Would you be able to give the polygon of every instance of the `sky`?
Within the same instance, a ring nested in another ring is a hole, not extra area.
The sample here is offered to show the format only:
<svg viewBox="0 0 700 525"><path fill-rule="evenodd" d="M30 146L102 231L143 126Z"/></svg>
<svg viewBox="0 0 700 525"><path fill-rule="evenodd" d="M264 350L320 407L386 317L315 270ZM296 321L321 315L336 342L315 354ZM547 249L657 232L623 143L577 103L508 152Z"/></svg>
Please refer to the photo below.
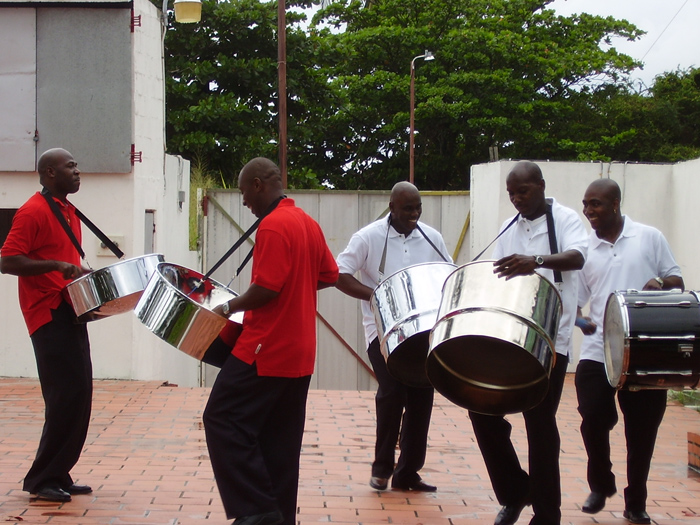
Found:
<svg viewBox="0 0 700 525"><path fill-rule="evenodd" d="M584 12L595 15L608 16L629 21L648 33L633 43L622 39L617 39L612 43L617 50L644 62L644 68L635 70L632 74L632 79L641 80L647 87L652 84L655 76L667 72L676 70L679 66L683 69L693 66L700 67L700 0L556 0L547 7L553 9L563 16Z"/></svg>

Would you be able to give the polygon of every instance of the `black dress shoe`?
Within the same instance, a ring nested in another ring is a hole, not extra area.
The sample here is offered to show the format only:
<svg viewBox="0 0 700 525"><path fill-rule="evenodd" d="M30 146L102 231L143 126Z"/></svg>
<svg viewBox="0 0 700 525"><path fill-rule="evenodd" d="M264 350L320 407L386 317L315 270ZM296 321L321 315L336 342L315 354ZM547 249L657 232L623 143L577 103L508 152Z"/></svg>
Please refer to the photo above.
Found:
<svg viewBox="0 0 700 525"><path fill-rule="evenodd" d="M408 491L429 492L436 492L438 487L427 484L422 481L423 480L419 480L411 483L404 483L392 481L392 489Z"/></svg>
<svg viewBox="0 0 700 525"><path fill-rule="evenodd" d="M529 503L525 502L519 505L506 505L502 507L495 520L493 525L512 525L516 523L522 511Z"/></svg>
<svg viewBox="0 0 700 525"><path fill-rule="evenodd" d="M633 524L650 524L651 520L648 514L644 510L638 511L633 511L625 509L623 512L623 517Z"/></svg>
<svg viewBox="0 0 700 525"><path fill-rule="evenodd" d="M92 487L85 485L81 485L73 484L70 486L63 490L72 495L81 495L88 494L92 493Z"/></svg>
<svg viewBox="0 0 700 525"><path fill-rule="evenodd" d="M582 512L590 514L595 514L601 511L605 507L606 501L606 495L602 493L598 492L591 492L584 503L582 507Z"/></svg>
<svg viewBox="0 0 700 525"><path fill-rule="evenodd" d="M388 478L385 478L374 476L370 478L369 484L373 489L381 491L386 490L388 485Z"/></svg>
<svg viewBox="0 0 700 525"><path fill-rule="evenodd" d="M59 502L67 502L71 501L71 497L69 493L56 486L47 486L40 489L36 492L36 499L41 500Z"/></svg>
<svg viewBox="0 0 700 525"><path fill-rule="evenodd" d="M276 525L281 524L284 520L282 513L278 510L270 512L247 516L238 518L234 520L233 525Z"/></svg>

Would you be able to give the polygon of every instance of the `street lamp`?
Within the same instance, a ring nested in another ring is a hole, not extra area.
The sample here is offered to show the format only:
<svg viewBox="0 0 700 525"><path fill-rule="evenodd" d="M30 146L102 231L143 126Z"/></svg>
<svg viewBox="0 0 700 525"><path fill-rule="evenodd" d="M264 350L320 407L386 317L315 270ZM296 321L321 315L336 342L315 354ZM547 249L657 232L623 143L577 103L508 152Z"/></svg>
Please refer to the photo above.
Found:
<svg viewBox="0 0 700 525"><path fill-rule="evenodd" d="M175 18L177 22L184 23L192 23L199 22L201 18L201 11L202 7L201 0L175 0L174 3ZM166 13L165 5L162 13Z"/></svg>
<svg viewBox="0 0 700 525"><path fill-rule="evenodd" d="M410 64L410 124L409 147L409 182L413 184L414 182L414 117L415 95L415 60L422 58L426 61L434 60L434 56L431 51L426 50L424 53L413 58Z"/></svg>
<svg viewBox="0 0 700 525"><path fill-rule="evenodd" d="M286 63L286 4L285 0L279 0L278 5L278 96L279 140L279 163L282 179L283 187L287 188L287 86ZM174 0L175 20L180 23L192 23L200 21L202 4L201 0ZM163 18L163 27L167 28L167 6L168 0L163 0L162 14Z"/></svg>

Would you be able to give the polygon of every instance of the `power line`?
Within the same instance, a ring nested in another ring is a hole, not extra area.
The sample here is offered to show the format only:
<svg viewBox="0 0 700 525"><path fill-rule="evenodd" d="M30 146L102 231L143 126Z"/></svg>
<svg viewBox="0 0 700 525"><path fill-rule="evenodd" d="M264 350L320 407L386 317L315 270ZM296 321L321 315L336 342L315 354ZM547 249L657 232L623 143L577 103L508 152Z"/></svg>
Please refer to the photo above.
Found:
<svg viewBox="0 0 700 525"><path fill-rule="evenodd" d="M661 32L654 42L651 45L644 55L642 56L641 61L643 62L645 57L648 55L651 50L659 40L664 33L675 19L688 2L690 0L686 0L681 6L676 13Z"/></svg>

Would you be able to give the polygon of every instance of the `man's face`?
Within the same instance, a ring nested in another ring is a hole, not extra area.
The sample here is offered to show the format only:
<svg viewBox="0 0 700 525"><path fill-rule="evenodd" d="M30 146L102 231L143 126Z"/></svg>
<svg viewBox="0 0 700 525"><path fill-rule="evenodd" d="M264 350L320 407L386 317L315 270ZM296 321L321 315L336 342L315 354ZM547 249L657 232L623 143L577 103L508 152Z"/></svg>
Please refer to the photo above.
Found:
<svg viewBox="0 0 700 525"><path fill-rule="evenodd" d="M252 213L259 218L264 210L260 210L260 200L258 191L260 182L258 178L242 174L239 177L239 190L241 191L243 199L243 205L249 208Z"/></svg>
<svg viewBox="0 0 700 525"><path fill-rule="evenodd" d="M616 220L616 210L619 203L616 199L611 198L610 193L603 188L589 187L586 192L583 199L583 213L588 220L593 230L597 231L601 229L605 230L613 226Z"/></svg>
<svg viewBox="0 0 700 525"><path fill-rule="evenodd" d="M419 219L422 213L422 204L420 194L416 192L401 192L390 203L390 209L391 213L392 225L396 231L405 235L410 234L416 227Z"/></svg>
<svg viewBox="0 0 700 525"><path fill-rule="evenodd" d="M59 155L55 162L49 167L53 172L55 184L55 188L59 193L70 194L76 193L80 187L80 171L77 166L77 163L72 156L67 153Z"/></svg>
<svg viewBox="0 0 700 525"><path fill-rule="evenodd" d="M509 174L506 183L506 188L511 202L520 215L527 219L532 219L540 216L545 198L544 187L544 181L533 181L531 178L520 175Z"/></svg>

